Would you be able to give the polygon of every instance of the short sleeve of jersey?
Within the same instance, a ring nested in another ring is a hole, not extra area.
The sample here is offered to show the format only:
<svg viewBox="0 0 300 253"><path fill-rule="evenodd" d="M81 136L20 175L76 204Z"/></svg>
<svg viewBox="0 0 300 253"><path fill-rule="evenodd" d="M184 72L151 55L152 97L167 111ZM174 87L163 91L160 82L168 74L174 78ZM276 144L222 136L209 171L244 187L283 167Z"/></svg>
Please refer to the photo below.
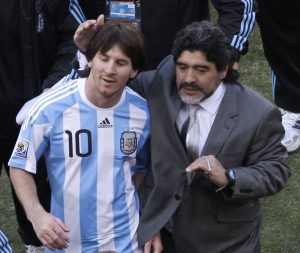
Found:
<svg viewBox="0 0 300 253"><path fill-rule="evenodd" d="M12 154L8 164L10 167L19 168L27 171L32 173L36 173L36 163L42 154L48 147L48 139L47 134L49 133L51 126L49 123L47 118L44 113L40 113L36 115L30 115L24 122L22 126L16 143Z"/></svg>

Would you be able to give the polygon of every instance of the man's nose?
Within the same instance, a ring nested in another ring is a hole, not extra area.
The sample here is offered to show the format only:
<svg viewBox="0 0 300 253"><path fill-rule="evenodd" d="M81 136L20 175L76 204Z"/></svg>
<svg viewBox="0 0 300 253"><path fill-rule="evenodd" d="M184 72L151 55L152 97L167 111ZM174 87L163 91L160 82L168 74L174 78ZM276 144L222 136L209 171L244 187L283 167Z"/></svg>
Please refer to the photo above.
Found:
<svg viewBox="0 0 300 253"><path fill-rule="evenodd" d="M196 75L194 70L193 69L189 69L186 73L186 74L184 78L184 82L188 83L192 83L196 82Z"/></svg>
<svg viewBox="0 0 300 253"><path fill-rule="evenodd" d="M112 61L108 61L106 65L105 70L107 73L111 74L115 73L115 63Z"/></svg>

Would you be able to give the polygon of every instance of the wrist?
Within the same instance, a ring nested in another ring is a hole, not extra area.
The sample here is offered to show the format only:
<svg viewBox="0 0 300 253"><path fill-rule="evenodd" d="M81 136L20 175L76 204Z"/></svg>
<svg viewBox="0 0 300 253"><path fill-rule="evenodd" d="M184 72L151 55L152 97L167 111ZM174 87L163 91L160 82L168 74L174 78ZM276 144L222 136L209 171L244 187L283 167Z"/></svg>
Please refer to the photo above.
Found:
<svg viewBox="0 0 300 253"><path fill-rule="evenodd" d="M232 188L235 184L235 174L234 169L227 169L225 175L228 181L227 186L226 184L226 188Z"/></svg>
<svg viewBox="0 0 300 253"><path fill-rule="evenodd" d="M46 212L39 202L33 205L35 206L34 208L30 208L30 211L26 212L27 216L27 219L33 223L45 214Z"/></svg>
<svg viewBox="0 0 300 253"><path fill-rule="evenodd" d="M235 173L233 169L227 169L225 173L226 179L227 179L227 183L226 183L222 186L221 186L215 190L217 191L215 192L218 192L222 190L229 189L233 187L235 183Z"/></svg>

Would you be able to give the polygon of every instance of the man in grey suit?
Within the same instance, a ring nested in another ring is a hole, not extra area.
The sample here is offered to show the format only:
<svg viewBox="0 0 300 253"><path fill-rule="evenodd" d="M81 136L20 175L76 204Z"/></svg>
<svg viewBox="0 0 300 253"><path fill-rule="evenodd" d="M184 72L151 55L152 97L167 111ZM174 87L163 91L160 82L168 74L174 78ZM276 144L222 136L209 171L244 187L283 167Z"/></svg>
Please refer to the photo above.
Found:
<svg viewBox="0 0 300 253"><path fill-rule="evenodd" d="M139 228L139 242L150 248L155 241L148 239L160 231L165 252L192 253L251 253L260 252L260 235L261 215L259 198L272 195L281 190L287 182L290 173L287 163L287 153L281 142L284 132L281 123L280 112L268 101L260 95L237 81L237 73L233 71L230 59L230 46L224 33L210 22L204 21L191 24L178 33L175 41L172 56L166 58L155 71L141 73L130 85L148 99L152 128L152 174L147 174L140 194L145 201ZM200 126L200 134L197 138L198 148L196 157L191 156L180 134L187 116L189 104L199 104L200 108L195 115Z"/></svg>
<svg viewBox="0 0 300 253"><path fill-rule="evenodd" d="M178 33L175 40L172 55L164 59L154 71L140 73L129 85L148 99L152 127L151 152L152 170L146 175L141 190L141 199L144 203L139 229L139 243L145 246L145 253L153 251L159 253L160 233L165 252L176 253L253 253L260 252L260 237L261 215L259 199L279 192L286 185L290 172L287 163L287 152L281 143L284 132L281 122L280 112L270 102L254 91L237 81L238 77L237 72L232 69L234 63L231 59L230 44L226 36L220 28L207 21L193 23ZM74 39L82 50L86 34L94 23L81 25ZM190 108L197 108L189 118ZM200 130L192 132L196 125ZM186 136L191 136L186 143Z"/></svg>

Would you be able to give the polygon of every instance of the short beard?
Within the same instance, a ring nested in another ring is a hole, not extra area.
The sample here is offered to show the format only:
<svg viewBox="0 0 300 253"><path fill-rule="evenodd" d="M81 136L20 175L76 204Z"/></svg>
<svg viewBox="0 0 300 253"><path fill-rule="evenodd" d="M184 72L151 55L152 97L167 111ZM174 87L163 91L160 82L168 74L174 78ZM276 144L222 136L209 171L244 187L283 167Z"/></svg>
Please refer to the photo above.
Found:
<svg viewBox="0 0 300 253"><path fill-rule="evenodd" d="M202 100L202 98L199 98L190 96L182 95L179 93L179 95L183 103L192 105L199 104Z"/></svg>
<svg viewBox="0 0 300 253"><path fill-rule="evenodd" d="M179 85L178 92L178 93L181 99L184 103L193 105L198 104L203 101L207 98L212 95L214 91L210 93L205 93L205 92L199 84L195 83L182 83ZM185 87L190 87L196 90L198 90L202 92L203 93L203 97L200 98L196 97L189 96L180 94L180 90Z"/></svg>

